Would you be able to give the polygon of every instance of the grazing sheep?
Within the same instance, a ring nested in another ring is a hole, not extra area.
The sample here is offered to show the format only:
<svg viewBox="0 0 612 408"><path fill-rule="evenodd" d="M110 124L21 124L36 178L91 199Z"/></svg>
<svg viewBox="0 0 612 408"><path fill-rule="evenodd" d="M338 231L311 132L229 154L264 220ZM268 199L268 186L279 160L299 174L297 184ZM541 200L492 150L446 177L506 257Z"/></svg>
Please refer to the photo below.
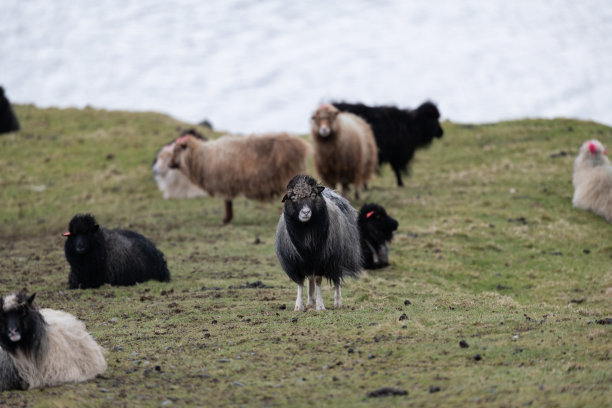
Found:
<svg viewBox="0 0 612 408"><path fill-rule="evenodd" d="M218 195L225 199L225 213L223 224L229 223L233 217L232 200L241 194L250 199L261 200L269 200L283 192L288 181L296 174L305 171L307 155L309 148L308 144L300 138L283 133L272 133L263 135L237 136L227 136L211 141L203 142L189 135L177 139L170 163L170 168L178 168L195 184L212 196Z"/></svg>
<svg viewBox="0 0 612 408"><path fill-rule="evenodd" d="M87 332L84 323L72 315L65 312L51 309L37 309L33 304L35 293L28 297L23 291L0 298L0 344L2 348L0 360L0 382L0 390L33 388L58 385L64 383L86 381L105 371L106 367L103 350Z"/></svg>
<svg viewBox="0 0 612 408"><path fill-rule="evenodd" d="M572 202L575 207L590 211L604 218L609 222L612 222L612 167L608 158L605 156L608 152L601 142L597 140L591 140L584 143L581 147L579 153L574 162L573 179L573 185L575 189Z"/></svg>
<svg viewBox="0 0 612 408"><path fill-rule="evenodd" d="M359 199L359 188L364 187L376 169L377 161L377 147L370 126L362 119L350 113L341 113L334 107L330 105L321 105L313 114L311 120L311 135L314 142L314 158L315 166L324 183L335 189L336 182L341 184L343 196L348 197L349 184L353 184L355 189L355 198Z"/></svg>
<svg viewBox="0 0 612 408"><path fill-rule="evenodd" d="M8 99L5 95L4 87L0 87L0 134L5 133L16 131L20 129L19 123L16 116L13 111L10 103Z"/></svg>
<svg viewBox="0 0 612 408"><path fill-rule="evenodd" d="M359 213L358 223L360 234L360 239L363 256L364 269L378 269L389 265L388 256L389 244L393 236L393 231L397 230L398 226L398 221L389 216L383 206L373 203L363 205Z"/></svg>
<svg viewBox="0 0 612 408"><path fill-rule="evenodd" d="M311 308L315 302L314 293L316 289L316 310L325 310L321 289L321 283L323 276L335 285L334 307L340 308L342 303L340 285L344 277L357 277L361 270L362 261L356 210L350 206L349 202L332 190L318 184L312 177L305 175L297 175L289 182L285 196L283 197L284 209L279 221L276 232L276 253L282 267L287 274L298 286L295 311L305 310L302 297L304 280L309 277L308 301L306 307Z"/></svg>
<svg viewBox="0 0 612 408"><path fill-rule="evenodd" d="M177 199L203 197L207 196L206 192L193 183L179 170L170 168L169 165L174 147L174 140L161 148L153 162L152 170L154 178L159 189L163 194L164 199ZM181 136L189 134L202 140L207 140L193 128L183 132Z"/></svg>
<svg viewBox="0 0 612 408"><path fill-rule="evenodd" d="M335 107L342 111L350 112L359 116L366 120L372 128L378 149L378 165L388 162L395 173L398 186L403 186L402 173L407 173L409 164L417 149L429 146L435 138L443 137L443 131L439 123L440 114L435 104L428 102L423 103L415 110L401 109L391 106L376 106L372 107L361 104L355 104L340 102L331 102Z"/></svg>
<svg viewBox="0 0 612 408"><path fill-rule="evenodd" d="M67 237L65 245L65 255L71 267L69 278L69 289L82 288L96 288L106 283L113 285L132 285L152 279L163 281L170 281L170 276L163 253L158 250L153 243L143 236L135 232L128 230L100 228L93 216L89 214L78 214L73 217L69 224L69 232L62 234Z"/></svg>

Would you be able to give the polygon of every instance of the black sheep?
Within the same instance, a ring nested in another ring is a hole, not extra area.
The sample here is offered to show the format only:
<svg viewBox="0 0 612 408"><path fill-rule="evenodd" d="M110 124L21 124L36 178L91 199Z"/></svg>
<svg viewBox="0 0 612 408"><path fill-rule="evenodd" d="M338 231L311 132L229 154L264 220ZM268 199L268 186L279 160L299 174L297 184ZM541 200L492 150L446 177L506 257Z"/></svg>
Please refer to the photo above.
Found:
<svg viewBox="0 0 612 408"><path fill-rule="evenodd" d="M0 134L9 132L18 131L20 128L17 118L12 109L11 105L9 101L5 95L4 89L0 86Z"/></svg>
<svg viewBox="0 0 612 408"><path fill-rule="evenodd" d="M170 276L163 253L158 250L151 241L138 233L128 230L100 228L93 216L89 214L79 215L73 217L69 225L69 231L63 235L67 237L65 245L65 255L71 267L69 278L69 285L70 289L81 288L96 288L106 283L113 285L131 285L153 279L161 281L170 281Z"/></svg>
<svg viewBox="0 0 612 408"><path fill-rule="evenodd" d="M355 114L366 120L370 125L373 131L378 149L378 165L389 162L395 174L398 186L403 186L402 173L407 173L409 164L417 149L425 147L431 144L434 138L439 138L443 137L443 131L439 123L440 114L435 104L429 101L422 104L415 110L401 109L391 106L377 106L371 107L360 103L356 104L340 102L331 102L339 110Z"/></svg>
<svg viewBox="0 0 612 408"><path fill-rule="evenodd" d="M363 259L365 269L378 269L389 265L388 260L388 256L389 244L393 237L393 233L398 227L398 221L388 215L384 207L374 203L370 203L363 206L359 212L358 221Z"/></svg>
<svg viewBox="0 0 612 408"><path fill-rule="evenodd" d="M282 267L286 273L298 286L295 311L304 310L302 295L304 280L309 277L308 300L306 308L314 307L316 294L316 310L325 310L321 292L321 283L323 276L333 283L335 287L334 307L341 307L340 282L346 277L357 277L361 270L361 248L358 240L357 213L348 201L332 190L318 184L312 177L305 175L296 175L287 186L287 192L283 199L285 206L277 227L276 238L276 252Z"/></svg>

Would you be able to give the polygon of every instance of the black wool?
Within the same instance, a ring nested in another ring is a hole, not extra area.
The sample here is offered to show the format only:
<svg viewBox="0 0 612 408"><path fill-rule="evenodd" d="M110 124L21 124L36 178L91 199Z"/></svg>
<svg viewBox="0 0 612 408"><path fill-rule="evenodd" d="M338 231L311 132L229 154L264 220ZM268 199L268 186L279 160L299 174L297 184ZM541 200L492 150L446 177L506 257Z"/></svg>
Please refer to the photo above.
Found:
<svg viewBox="0 0 612 408"><path fill-rule="evenodd" d="M19 123L15 114L8 99L5 95L4 89L0 86L0 134L5 133L16 131L20 129Z"/></svg>
<svg viewBox="0 0 612 408"><path fill-rule="evenodd" d="M378 269L389 265L388 260L388 248L393 236L393 232L398 228L398 221L388 215L384 207L375 203L370 203L363 206L359 212L358 221L360 236L360 241L363 255L364 269Z"/></svg>
<svg viewBox="0 0 612 408"><path fill-rule="evenodd" d="M368 106L360 103L332 102L333 105L341 111L349 112L361 117L369 123L372 128L378 149L378 164L389 163L395 173L398 186L403 186L402 175L408 172L408 165L413 158L416 150L430 145L435 138L443 137L443 131L439 123L440 114L435 104L429 101L422 104L415 110L401 109L391 106Z"/></svg>
<svg viewBox="0 0 612 408"><path fill-rule="evenodd" d="M65 245L65 255L71 267L69 278L69 285L70 289L83 288L96 288L106 283L113 285L131 285L153 279L160 281L170 281L170 276L163 253L157 249L153 243L141 234L128 230L100 228L92 214L75 215L70 222Z"/></svg>

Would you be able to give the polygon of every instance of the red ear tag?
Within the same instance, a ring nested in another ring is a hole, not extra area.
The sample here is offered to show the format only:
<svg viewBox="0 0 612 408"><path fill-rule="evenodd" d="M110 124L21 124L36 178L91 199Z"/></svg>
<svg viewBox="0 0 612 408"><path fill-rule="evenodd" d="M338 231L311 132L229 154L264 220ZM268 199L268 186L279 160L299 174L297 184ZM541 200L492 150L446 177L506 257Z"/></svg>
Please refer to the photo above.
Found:
<svg viewBox="0 0 612 408"><path fill-rule="evenodd" d="M594 143L590 142L592 143L589 143L589 151L593 154L595 154L597 152L597 148Z"/></svg>
<svg viewBox="0 0 612 408"><path fill-rule="evenodd" d="M66 232L62 234L62 236L67 237L71 235L71 234L70 232Z"/></svg>
<svg viewBox="0 0 612 408"><path fill-rule="evenodd" d="M284 203L286 200L286 196L283 196L282 200L281 198L281 203Z"/></svg>
<svg viewBox="0 0 612 408"><path fill-rule="evenodd" d="M188 135L183 135L185 136L182 136L177 139L176 138L176 143L182 143L182 142L187 140L188 139Z"/></svg>
<svg viewBox="0 0 612 408"><path fill-rule="evenodd" d="M366 214L366 218L368 219L373 215L375 211L371 211Z"/></svg>

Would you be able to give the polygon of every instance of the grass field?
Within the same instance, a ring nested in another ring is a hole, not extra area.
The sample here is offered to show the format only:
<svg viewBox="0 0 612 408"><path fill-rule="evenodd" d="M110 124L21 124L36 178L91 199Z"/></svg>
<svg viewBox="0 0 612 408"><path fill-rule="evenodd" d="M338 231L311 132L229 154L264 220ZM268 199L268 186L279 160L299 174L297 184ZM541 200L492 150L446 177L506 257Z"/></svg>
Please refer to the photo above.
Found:
<svg viewBox="0 0 612 408"><path fill-rule="evenodd" d="M81 318L107 353L108 370L94 381L51 388L0 393L0 406L80 407L187 406L283 406L375 407L396 406L595 407L612 406L612 326L597 323L612 316L612 226L597 216L571 207L573 160L581 143L592 137L612 146L612 127L573 120L527 120L481 125L442 123L446 135L429 149L418 152L405 188L397 188L389 166L383 167L355 207L375 200L400 222L390 253L391 267L366 273L343 286L344 308L333 310L333 288L323 290L328 311L293 312L296 288L282 270L274 252L274 232L283 204L235 200L233 224L221 227L222 199L163 200L151 176L151 164L157 149L189 125L160 114L15 106L23 130L0 137L0 281L3 295L24 288L35 293L38 306L65 310ZM166 255L173 280L169 283L149 282L132 287L104 287L93 290L67 290L69 267L63 253L63 233L73 215L84 211L94 214L102 226L134 229L153 240ZM375 398L366 394L382 387L394 387L408 394Z"/></svg>

